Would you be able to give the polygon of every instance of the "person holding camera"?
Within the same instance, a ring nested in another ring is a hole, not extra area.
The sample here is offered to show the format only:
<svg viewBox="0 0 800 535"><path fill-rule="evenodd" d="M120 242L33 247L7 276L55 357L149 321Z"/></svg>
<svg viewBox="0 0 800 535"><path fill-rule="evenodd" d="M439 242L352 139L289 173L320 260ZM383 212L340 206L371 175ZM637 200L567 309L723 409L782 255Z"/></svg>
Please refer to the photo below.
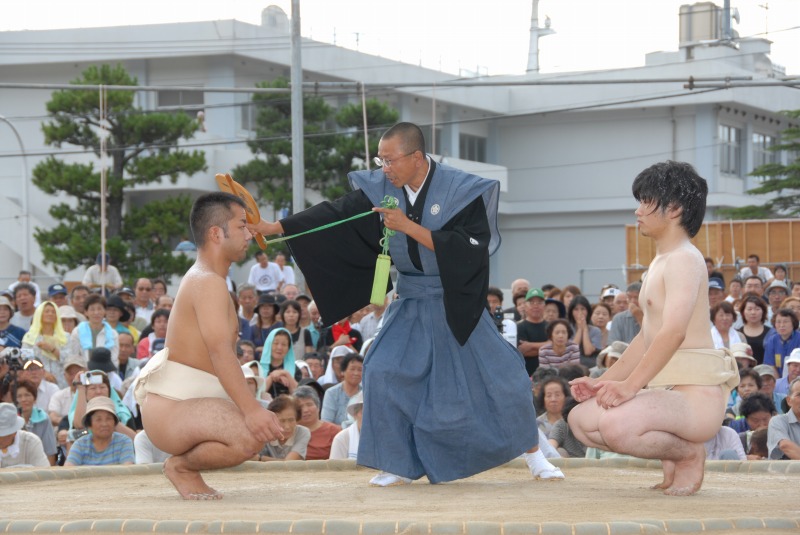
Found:
<svg viewBox="0 0 800 535"><path fill-rule="evenodd" d="M64 466L101 465L111 465L118 464L123 465L134 464L135 459L132 439L114 430L121 424L115 409L115 402L105 396L96 396L88 403L82 421L84 427L90 430L90 434L80 437L72 446Z"/></svg>
<svg viewBox="0 0 800 535"><path fill-rule="evenodd" d="M132 415L127 407L122 402L116 391L112 387L108 373L90 364L88 368L95 368L77 375L73 383L77 382L77 389L73 403L74 408L71 412L70 423L72 428L79 428L88 409L88 403L96 397L108 397L115 403L117 419L116 431L131 438L135 437L135 430L127 426L132 422ZM96 348L94 352L108 351L103 348Z"/></svg>
<svg viewBox="0 0 800 535"><path fill-rule="evenodd" d="M512 319L505 317L505 313L503 307L503 301L504 293L498 288L493 286L489 286L487 296L487 307L499 331L503 336L513 347L517 348L517 323Z"/></svg>

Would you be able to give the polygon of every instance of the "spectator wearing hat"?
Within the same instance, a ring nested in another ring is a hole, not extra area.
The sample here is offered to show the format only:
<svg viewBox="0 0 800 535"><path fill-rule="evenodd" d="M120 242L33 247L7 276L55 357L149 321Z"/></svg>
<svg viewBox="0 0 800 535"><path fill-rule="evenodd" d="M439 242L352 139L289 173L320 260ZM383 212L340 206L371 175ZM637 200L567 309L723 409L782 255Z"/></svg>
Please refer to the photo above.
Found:
<svg viewBox="0 0 800 535"><path fill-rule="evenodd" d="M276 295L272 293L268 293L259 296L256 307L256 320L253 326L253 342L256 346L256 351L260 353L270 333L274 330L283 326L282 322L279 321L278 315L280 308Z"/></svg>
<svg viewBox="0 0 800 535"><path fill-rule="evenodd" d="M123 323L130 321L130 314L123 299L117 295L113 295L107 299L105 320L118 334L124 332L129 334L132 332Z"/></svg>
<svg viewBox="0 0 800 535"><path fill-rule="evenodd" d="M617 362L627 348L629 344L621 341L616 341L604 348L597 356L596 365L590 369L590 377L594 378L599 377L609 368L615 363Z"/></svg>
<svg viewBox="0 0 800 535"><path fill-rule="evenodd" d="M0 468L17 467L49 467L50 463L46 455L40 438L33 433L23 430L25 423L24 418L18 416L16 407L10 403L0 403Z"/></svg>
<svg viewBox="0 0 800 535"><path fill-rule="evenodd" d="M726 301L720 300L717 304L712 307L710 312L711 326L710 330L715 349L730 348L732 344L742 343L742 340L738 332L733 327L735 312L732 305Z"/></svg>
<svg viewBox="0 0 800 535"><path fill-rule="evenodd" d="M70 305L66 305L58 308L58 314L64 331L68 336L76 328L79 321L82 321L74 308Z"/></svg>
<svg viewBox="0 0 800 535"><path fill-rule="evenodd" d="M563 302L555 298L547 297L545 300L543 317L545 322L550 322L559 319L566 319L567 313L566 307Z"/></svg>
<svg viewBox="0 0 800 535"><path fill-rule="evenodd" d="M23 418L25 423L24 429L38 436L42 442L43 448L51 466L55 465L55 459L57 447L52 425L46 412L35 405L37 397L37 387L31 382L27 380L19 380L17 386L15 403L19 408L20 414Z"/></svg>
<svg viewBox="0 0 800 535"><path fill-rule="evenodd" d="M352 397L348 403L347 410L348 415L354 422L354 424L336 434L331 445L329 458L332 460L343 459L357 459L358 448L360 439L360 432L362 424L363 408L363 392L359 392L358 394Z"/></svg>
<svg viewBox="0 0 800 535"><path fill-rule="evenodd" d="M11 319L11 323L27 331L30 328L36 308L35 302L36 290L30 283L19 283L14 289L14 300L17 310Z"/></svg>
<svg viewBox="0 0 800 535"><path fill-rule="evenodd" d="M101 355L98 359L90 362L88 371L78 373L73 382L77 387L68 416L68 423L71 428L81 429L83 421L89 402L96 397L108 397L113 401L118 421L116 431L126 435L132 439L135 435L135 422L129 408L123 404L116 388L112 387L111 377L116 376L116 373L108 373L99 368L108 368L108 360ZM120 385L119 377L115 377L115 384ZM103 349L98 349L102 353Z"/></svg>
<svg viewBox="0 0 800 535"><path fill-rule="evenodd" d="M517 348L524 357L526 371L529 376L533 374L539 365L539 350L548 340L546 332L547 324L544 318L545 296L541 288L530 288L525 297L525 318L517 323Z"/></svg>
<svg viewBox="0 0 800 535"><path fill-rule="evenodd" d="M623 311L615 313L612 319L612 323L608 339L609 343L619 340L629 344L641 329L641 323L643 319L643 312L639 305L638 301L642 283L636 282L628 286L624 295L627 300L627 309ZM615 307L619 299L620 301L623 294L620 294L615 297Z"/></svg>
<svg viewBox="0 0 800 535"><path fill-rule="evenodd" d="M790 384L790 389L786 399L789 409L786 414L778 415L771 419L769 425L767 446L770 458L775 460L786 459L796 460L800 459L800 379L794 378Z"/></svg>
<svg viewBox="0 0 800 535"><path fill-rule="evenodd" d="M776 392L776 384L780 377L774 367L765 364L761 364L752 368L761 376L762 382L762 386L760 392L768 396L773 402L778 413L782 414L784 411L783 406L783 402L786 396L785 394Z"/></svg>
<svg viewBox="0 0 800 535"><path fill-rule="evenodd" d="M117 290L123 286L123 281L117 268L110 264L110 256L107 252L104 256L102 253L97 255L95 264L89 267L83 277L82 284L90 289L101 288L103 287L109 291Z"/></svg>
<svg viewBox="0 0 800 535"><path fill-rule="evenodd" d="M43 364L45 373L50 375L60 388L64 388L68 384L64 378L63 363L68 356L67 349L68 336L63 328L56 304L47 300L37 307L31 327L22 339L22 348L26 350Z"/></svg>
<svg viewBox="0 0 800 535"><path fill-rule="evenodd" d="M26 330L11 323L11 320L15 312L11 302L6 296L0 296L0 350L10 347L20 348L25 334Z"/></svg>
<svg viewBox="0 0 800 535"><path fill-rule="evenodd" d="M109 397L99 396L88 401L83 421L84 427L90 430L90 434L79 438L71 447L65 466L100 465L122 465L133 464L135 460L133 445L131 438L114 430L119 423L119 419L115 411L115 404Z"/></svg>
<svg viewBox="0 0 800 535"><path fill-rule="evenodd" d="M785 281L774 280L766 289L765 292L771 311L772 317L781 308L780 305L789 295L789 288Z"/></svg>
<svg viewBox="0 0 800 535"><path fill-rule="evenodd" d="M800 376L800 348L797 348L792 350L785 362L785 371L783 375L776 383L774 392L786 395L788 399L789 387L794 379Z"/></svg>
<svg viewBox="0 0 800 535"><path fill-rule="evenodd" d="M69 342L69 355L81 355L88 360L92 349L96 347L104 347L110 351L112 360L116 366L118 362L118 334L105 320L106 308L106 299L98 294L91 294L85 301L87 321L80 322L76 328L71 332Z"/></svg>
<svg viewBox="0 0 800 535"><path fill-rule="evenodd" d="M614 299L618 294L623 293L616 286L610 285L606 285L601 291L600 297L600 301L604 303L610 307L613 307Z"/></svg>
<svg viewBox="0 0 800 535"><path fill-rule="evenodd" d="M245 364L241 366L247 384L253 395L266 410L269 405L269 401L261 398L265 391L266 380L257 372L260 370L260 366L255 369L250 364Z"/></svg>
<svg viewBox="0 0 800 535"><path fill-rule="evenodd" d="M90 290L86 285L80 284L73 287L70 293L69 305L74 309L76 313L82 316L85 311L85 307L84 304L86 299L90 293ZM80 317L81 321L86 318Z"/></svg>
<svg viewBox="0 0 800 535"><path fill-rule="evenodd" d="M787 357L796 349L800 348L800 332L797 330L800 325L800 321L791 309L779 309L774 315L772 321L775 330L774 334L765 340L764 363L774 366L778 372L783 378L787 373ZM788 394L788 383L785 384L786 389L781 392Z"/></svg>
<svg viewBox="0 0 800 535"><path fill-rule="evenodd" d="M67 288L61 283L56 283L48 286L48 300L54 303L58 307L63 306L68 304L67 294L68 294Z"/></svg>
<svg viewBox="0 0 800 535"><path fill-rule="evenodd" d="M275 413L280 423L284 438L274 440L265 444L263 449L252 459L260 462L281 460L285 461L300 460L306 460L307 448L310 437L310 431L297 423L301 416L301 412L296 399L290 395L282 394L269 403L269 410Z"/></svg>
<svg viewBox="0 0 800 535"><path fill-rule="evenodd" d="M329 458L334 438L341 430L341 426L320 419L320 395L314 387L307 385L300 386L295 390L294 395L299 405L301 414L299 423L308 429L311 434L307 449L306 460L324 460ZM351 398L349 404L357 397L361 395L360 393Z"/></svg>
<svg viewBox="0 0 800 535"><path fill-rule="evenodd" d="M720 278L709 278L708 291L709 307L712 308L724 300L725 295L724 294L725 286L723 280Z"/></svg>
<svg viewBox="0 0 800 535"><path fill-rule="evenodd" d="M63 362L64 370L64 378L68 386L59 390L52 395L48 405L47 411L51 422L54 426L58 426L63 419L68 415L72 401L77 389L77 384L75 384L75 380L79 373L86 371L85 363L83 359L77 356L71 356Z"/></svg>
<svg viewBox="0 0 800 535"><path fill-rule="evenodd" d="M735 359L740 370L754 368L758 363L756 359L752 355L752 350L748 344L744 342L731 344L730 349L732 355Z"/></svg>
<svg viewBox="0 0 800 535"><path fill-rule="evenodd" d="M53 382L45 380L45 372L43 363L36 357L27 360L18 376L20 380L29 380L37 387L36 406L46 412L51 398L60 388Z"/></svg>

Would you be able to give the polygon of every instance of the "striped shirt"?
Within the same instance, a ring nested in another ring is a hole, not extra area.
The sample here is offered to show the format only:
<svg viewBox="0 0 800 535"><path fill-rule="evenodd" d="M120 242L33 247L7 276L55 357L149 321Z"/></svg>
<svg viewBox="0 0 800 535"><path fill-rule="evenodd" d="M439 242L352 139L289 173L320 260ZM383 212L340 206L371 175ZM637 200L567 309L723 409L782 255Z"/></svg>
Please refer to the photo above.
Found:
<svg viewBox="0 0 800 535"><path fill-rule="evenodd" d="M540 367L550 367L559 368L568 364L580 364L580 351L578 346L574 343L567 344L565 352L561 355L557 355L553 349L552 342L548 342L539 349L539 363Z"/></svg>
<svg viewBox="0 0 800 535"><path fill-rule="evenodd" d="M87 435L80 438L73 444L70 450L67 462L75 465L106 465L130 463L134 463L135 459L134 454L133 443L130 438L118 432L114 432L110 443L106 449L102 451L97 451L94 446L91 435Z"/></svg>

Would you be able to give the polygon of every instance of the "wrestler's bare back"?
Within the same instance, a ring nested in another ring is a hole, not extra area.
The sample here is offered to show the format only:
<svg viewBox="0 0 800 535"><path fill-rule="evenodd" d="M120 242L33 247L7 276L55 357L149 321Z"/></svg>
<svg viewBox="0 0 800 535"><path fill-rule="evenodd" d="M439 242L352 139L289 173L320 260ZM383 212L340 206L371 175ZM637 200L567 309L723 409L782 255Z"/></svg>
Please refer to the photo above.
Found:
<svg viewBox="0 0 800 535"><path fill-rule="evenodd" d="M230 328L224 330L230 334L230 347L234 351L239 326L237 316L228 294L226 281L217 274L196 263L187 272L181 281L170 317L165 341L165 345L169 350L169 360L200 369L209 373L215 373L208 347L204 339L198 319L198 310L214 310L220 321L226 322ZM224 298L223 302L214 303L209 307L211 296Z"/></svg>

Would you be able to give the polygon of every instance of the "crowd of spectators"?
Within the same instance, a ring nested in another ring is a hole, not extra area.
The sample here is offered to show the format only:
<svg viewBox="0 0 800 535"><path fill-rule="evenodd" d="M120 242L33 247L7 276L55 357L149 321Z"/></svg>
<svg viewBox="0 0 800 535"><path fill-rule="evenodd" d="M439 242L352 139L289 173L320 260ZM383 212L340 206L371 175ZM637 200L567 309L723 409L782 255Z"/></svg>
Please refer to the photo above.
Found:
<svg viewBox="0 0 800 535"><path fill-rule="evenodd" d="M97 265L88 270L82 285L51 284L43 293L25 271L0 298L0 467L146 463L163 461L169 456L154 446L141 428L141 420L130 387L146 362L164 346L173 301L165 281L140 278L128 286L109 258L98 256ZM311 297L301 291L283 254L271 262L265 253L259 251L246 281L229 281L233 306L239 317L239 337L235 352L253 396L278 416L285 439L266 443L253 461L347 459L357 457L361 415L363 357L381 326L388 301L379 307L371 305L326 327ZM800 459L800 283L791 283L786 265L760 266L756 255L750 255L748 266L727 283L709 259L709 327L716 348L729 348L740 368L740 382L720 419L720 433L706 445L709 458L738 459ZM622 289L611 283L590 292L600 297L593 304L578 286L531 285L525 278L511 282L512 306L504 308L504 292L490 286L486 305L503 337L518 349L531 385L543 450L549 455L600 457L613 454L584 447L567 426L569 411L575 406L567 381L582 376L598 377L615 364L640 329L643 313L638 300L642 284L635 282Z"/></svg>

